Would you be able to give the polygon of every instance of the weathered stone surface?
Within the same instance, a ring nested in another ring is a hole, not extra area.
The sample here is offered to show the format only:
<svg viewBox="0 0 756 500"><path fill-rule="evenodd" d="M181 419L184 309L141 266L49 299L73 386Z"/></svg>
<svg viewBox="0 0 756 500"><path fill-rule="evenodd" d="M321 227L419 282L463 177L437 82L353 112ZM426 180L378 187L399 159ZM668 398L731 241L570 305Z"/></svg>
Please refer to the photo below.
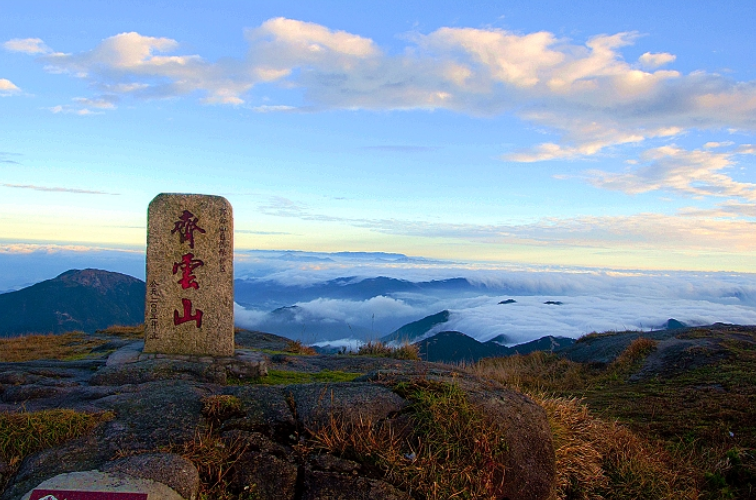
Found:
<svg viewBox="0 0 756 500"><path fill-rule="evenodd" d="M183 380L222 384L226 382L226 373L224 367L218 364L169 359L153 359L127 365L112 365L102 369L92 377L91 383L97 385L114 385L139 384L163 380Z"/></svg>
<svg viewBox="0 0 756 500"><path fill-rule="evenodd" d="M314 383L290 386L285 389L291 396L298 421L307 429L315 429L328 424L331 417L336 417L348 421L368 418L374 422L380 421L408 406L406 401L386 387L365 383Z"/></svg>
<svg viewBox="0 0 756 500"><path fill-rule="evenodd" d="M143 342L131 343L112 353L107 359L106 366L98 371L90 380L90 384L99 385L114 385L137 384L166 379L177 379L222 384L227 382L228 377L235 379L248 379L267 375L266 357L261 353L248 350L236 350L233 356L227 357L153 353L142 353Z"/></svg>
<svg viewBox="0 0 756 500"><path fill-rule="evenodd" d="M232 480L235 485L245 491L249 491L253 498L261 500L294 500L296 493L296 486L298 471L297 465L272 455L252 451L244 453L235 466L236 472Z"/></svg>
<svg viewBox="0 0 756 500"><path fill-rule="evenodd" d="M293 356L284 364L272 363L276 368L310 372L325 369L359 372L368 367L378 370L350 383L324 383L269 386L251 384L225 385L205 382L200 369L179 369L183 366L224 366L225 361L251 361L270 357L258 352L239 350L243 354L232 357L151 354L152 359L139 360L145 355L119 357L112 362L37 362L1 364L0 399L6 391L14 402L0 403L0 410L15 411L66 408L88 411L113 411L114 419L100 425L86 436L31 455L24 459L0 496L0 500L17 500L43 481L60 474L96 470L161 481L190 499L182 485L182 474L162 465L161 447L191 442L211 431L225 449L243 450L243 459L234 463L229 471L229 491L242 494L245 490L258 498L337 499L409 498L395 486L389 485L373 463L346 460L321 450L303 457L303 450L312 445L308 431L329 423L332 415L345 424L358 417L373 422L384 421L401 432L411 431L412 420L407 412L408 402L391 390L397 382L419 379L455 383L493 420L504 427L509 453L506 459L506 493L511 499L546 500L554 477L554 458L546 414L527 397L448 366L376 358L341 356ZM209 422L203 415L203 398L218 395L236 396L239 407ZM51 396L19 401L17 395L47 387L57 389ZM144 382L151 377L147 365L160 373L160 380ZM164 471L153 475L139 475L152 469ZM137 352L137 346L123 346Z"/></svg>
<svg viewBox="0 0 756 500"><path fill-rule="evenodd" d="M202 405L201 401L203 397L211 393L212 389L199 384L183 381L159 381L140 385L136 391L106 397L99 400L98 405L104 409L113 411L116 415L116 421L108 423L104 428L105 437L113 450L151 450L174 443L180 443L192 440L203 422L201 414Z"/></svg>
<svg viewBox="0 0 756 500"><path fill-rule="evenodd" d="M151 201L148 211L147 257L147 282L145 325L145 352L223 356L232 356L234 349L233 301L233 221L231 204L223 197L189 194L160 194Z"/></svg>
<svg viewBox="0 0 756 500"><path fill-rule="evenodd" d="M121 473L140 479L146 479L165 484L177 492L186 500L196 500L199 489L200 480L198 471L192 462L178 455L167 453L148 453L132 456L110 462L100 467L100 471L108 473Z"/></svg>
<svg viewBox="0 0 756 500"><path fill-rule="evenodd" d="M235 429L264 432L281 436L285 439L295 430L296 424L291 407L287 399L287 394L281 386L251 386L231 386L224 389L224 394L236 396L240 401L242 409L245 413L244 417L230 420L224 423L223 430L229 430Z"/></svg>
<svg viewBox="0 0 756 500"><path fill-rule="evenodd" d="M122 474L113 474L96 471L86 471L82 472L76 472L59 475L43 482L23 496L21 500L28 500L35 489L106 492L135 493L147 493L147 500L189 500L188 498L184 498L175 491L163 484L155 481L135 478Z"/></svg>
<svg viewBox="0 0 756 500"><path fill-rule="evenodd" d="M551 431L545 411L532 400L521 393L506 389L482 391L470 388L467 392L468 401L482 408L486 416L503 428L508 452L506 456L504 490L504 497L521 500L541 500L549 497L554 486L555 468L555 458Z"/></svg>
<svg viewBox="0 0 756 500"><path fill-rule="evenodd" d="M330 472L309 471L305 474L304 483L304 490L301 500L410 500L411 496L382 481L364 477L348 475Z"/></svg>

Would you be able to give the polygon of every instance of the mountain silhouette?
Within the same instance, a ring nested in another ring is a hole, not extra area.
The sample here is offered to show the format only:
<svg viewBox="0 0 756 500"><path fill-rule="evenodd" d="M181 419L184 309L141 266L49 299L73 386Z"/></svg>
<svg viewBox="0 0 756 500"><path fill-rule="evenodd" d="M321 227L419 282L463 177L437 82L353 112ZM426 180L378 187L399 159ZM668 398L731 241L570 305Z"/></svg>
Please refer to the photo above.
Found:
<svg viewBox="0 0 756 500"><path fill-rule="evenodd" d="M56 334L79 330L89 333L115 325L131 326L141 324L144 320L145 295L146 287L143 281L127 275L95 269L68 270L56 277L16 291L0 294L0 338L35 333L45 334L50 333Z"/></svg>

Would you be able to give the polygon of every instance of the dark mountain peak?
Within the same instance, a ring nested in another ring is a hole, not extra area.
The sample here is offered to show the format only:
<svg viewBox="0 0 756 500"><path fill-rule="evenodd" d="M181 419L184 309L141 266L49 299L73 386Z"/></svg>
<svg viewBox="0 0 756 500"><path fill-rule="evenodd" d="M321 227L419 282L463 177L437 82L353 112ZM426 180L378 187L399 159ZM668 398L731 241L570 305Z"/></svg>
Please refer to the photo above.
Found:
<svg viewBox="0 0 756 500"><path fill-rule="evenodd" d="M82 270L70 270L63 273L50 281L52 282L59 281L67 285L79 285L91 288L101 293L105 293L117 286L128 285L141 282L141 280L124 274L102 270L89 268Z"/></svg>
<svg viewBox="0 0 756 500"><path fill-rule="evenodd" d="M509 304L516 303L516 300L511 298L508 298L497 303L500 305L505 305Z"/></svg>
<svg viewBox="0 0 756 500"><path fill-rule="evenodd" d="M439 324L449 321L450 313L447 309L440 312L426 317L414 322L409 323L388 335L380 339L382 342L401 341L406 341L413 342L427 333L434 327Z"/></svg>
<svg viewBox="0 0 756 500"><path fill-rule="evenodd" d="M689 326L684 323L673 318L669 318L671 319L668 319L664 326L665 329L670 330L674 330L686 328Z"/></svg>
<svg viewBox="0 0 756 500"><path fill-rule="evenodd" d="M448 330L440 332L416 343L422 359L435 362L473 362L485 357L498 356L506 356L509 352L508 348L495 344L484 344L461 332Z"/></svg>
<svg viewBox="0 0 756 500"><path fill-rule="evenodd" d="M0 337L33 333L62 333L75 330L81 330L89 333L115 325L132 326L144 322L145 282L120 273L93 269L67 271L56 277L16 291L0 295Z"/></svg>

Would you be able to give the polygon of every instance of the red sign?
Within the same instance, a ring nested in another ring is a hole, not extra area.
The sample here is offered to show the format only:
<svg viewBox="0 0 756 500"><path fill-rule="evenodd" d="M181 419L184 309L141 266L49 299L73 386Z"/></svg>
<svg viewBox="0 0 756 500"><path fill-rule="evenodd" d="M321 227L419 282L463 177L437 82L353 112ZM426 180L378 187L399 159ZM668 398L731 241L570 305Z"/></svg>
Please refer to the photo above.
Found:
<svg viewBox="0 0 756 500"><path fill-rule="evenodd" d="M87 491L60 490L36 489L32 492L29 500L148 500L148 493L131 493L109 492Z"/></svg>

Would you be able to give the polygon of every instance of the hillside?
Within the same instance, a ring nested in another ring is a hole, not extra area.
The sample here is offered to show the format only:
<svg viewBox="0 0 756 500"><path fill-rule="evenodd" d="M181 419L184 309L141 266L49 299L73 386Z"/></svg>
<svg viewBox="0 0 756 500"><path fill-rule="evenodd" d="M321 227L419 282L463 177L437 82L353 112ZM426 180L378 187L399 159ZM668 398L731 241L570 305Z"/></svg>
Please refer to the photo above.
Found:
<svg viewBox="0 0 756 500"><path fill-rule="evenodd" d="M17 291L0 294L0 338L31 333L60 333L78 330L90 333L114 325L137 325L144 321L145 282L123 274L94 269L67 271L53 279L44 281Z"/></svg>

